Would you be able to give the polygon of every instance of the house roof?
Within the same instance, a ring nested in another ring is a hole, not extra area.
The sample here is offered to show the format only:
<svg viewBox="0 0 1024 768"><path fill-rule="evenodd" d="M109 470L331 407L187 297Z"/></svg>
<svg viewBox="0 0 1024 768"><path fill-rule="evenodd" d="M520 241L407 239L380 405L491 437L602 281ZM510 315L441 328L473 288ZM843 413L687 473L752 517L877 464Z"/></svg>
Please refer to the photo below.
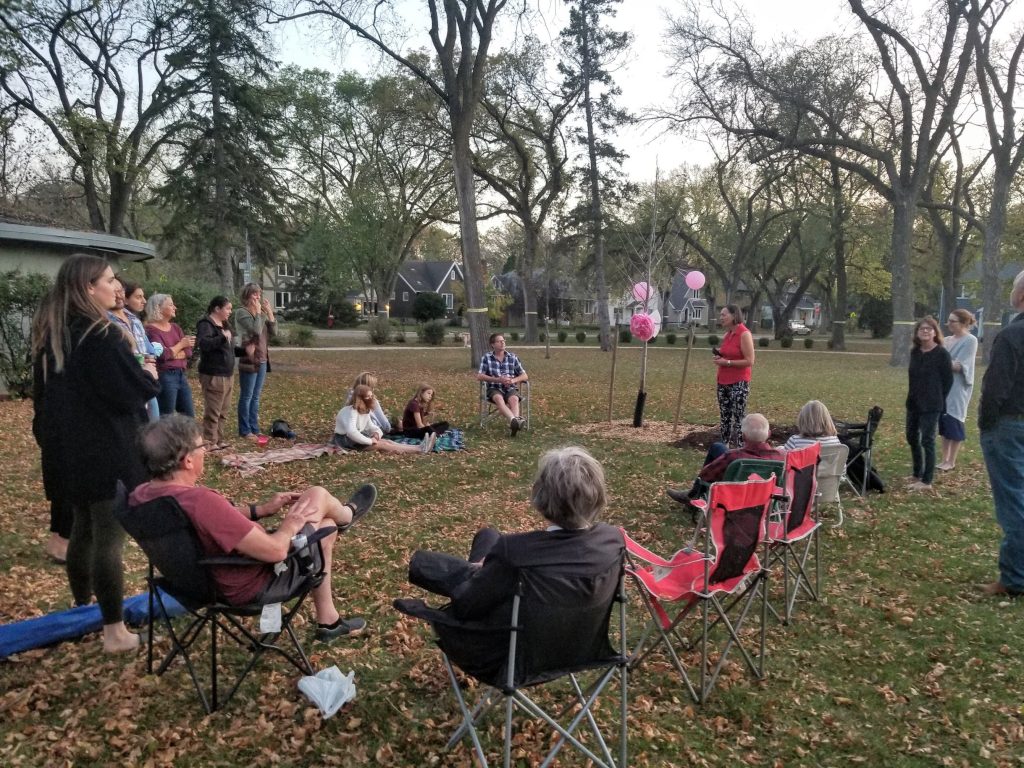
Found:
<svg viewBox="0 0 1024 768"><path fill-rule="evenodd" d="M143 261L155 257L155 246L141 241L102 233L70 230L53 227L15 223L8 221L0 221L0 243L9 242L30 243L54 246L70 250L81 249L111 252L135 261Z"/></svg>
<svg viewBox="0 0 1024 768"><path fill-rule="evenodd" d="M461 268L455 261L406 261L402 266L399 272L399 278L409 286L411 290L418 293L423 292L439 292L450 273L454 271L456 279L464 279Z"/></svg>

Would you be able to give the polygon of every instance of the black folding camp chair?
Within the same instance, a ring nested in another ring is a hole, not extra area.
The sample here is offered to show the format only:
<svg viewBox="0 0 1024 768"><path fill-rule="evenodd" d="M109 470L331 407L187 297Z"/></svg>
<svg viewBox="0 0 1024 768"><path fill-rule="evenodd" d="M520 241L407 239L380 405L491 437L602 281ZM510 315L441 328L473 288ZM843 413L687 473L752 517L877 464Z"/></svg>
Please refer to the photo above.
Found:
<svg viewBox="0 0 1024 768"><path fill-rule="evenodd" d="M875 473L872 460L875 435L884 412L882 408L876 405L869 410L866 421L862 423L854 423L837 421L836 425L841 442L849 447L849 452L846 467L846 482L860 497L865 496L872 482L872 477ZM882 485L878 479L877 486Z"/></svg>
<svg viewBox="0 0 1024 768"><path fill-rule="evenodd" d="M627 655L625 645L625 604L623 592L624 561L621 555L612 567L590 573L580 572L567 579L563 573L553 579L551 566L518 569L509 626L459 621L449 612L428 607L422 600L396 600L393 605L403 613L430 622L438 636L437 640L463 720L448 742L449 750L468 734L481 767L488 764L476 725L497 704L504 703L503 766L510 767L514 713L517 709L547 724L558 735L541 765L548 766L566 744L578 750L597 767L612 768L627 766ZM619 678L619 745L617 762L592 712L599 696L614 678ZM557 714L548 713L527 690L559 682L569 682L569 693L565 707ZM455 667L484 684L484 690L471 709L456 675ZM618 605L618 650L614 649L608 635L614 606ZM576 734L583 722L590 726L584 737Z"/></svg>
<svg viewBox="0 0 1024 768"><path fill-rule="evenodd" d="M119 483L114 513L129 535L136 540L149 560L148 574L150 627L147 656L147 671L153 672L153 616L160 616L171 642L171 648L158 667L156 675L161 676L179 654L183 660L206 712L211 713L228 702L265 652L271 651L282 656L303 674L312 675L314 671L291 625L306 597L324 579L322 549L318 568L311 548L321 548L320 540L337 530L332 527L321 528L310 534L305 548L291 552L284 564L290 568L300 568L307 574L284 602L278 631L257 633L247 626L246 618L261 616L265 606L259 602L242 605L231 605L221 599L210 572L212 566L231 566L248 567L266 564L241 556L208 557L203 553L196 533L186 514L173 497L160 497L139 506L129 506L124 487ZM219 630L249 652L250 656L225 697L218 698ZM193 658L196 642L209 627L210 659L209 696L201 682ZM167 610L163 592L175 599L188 611L187 624L182 631L176 630ZM288 638L288 645L276 644L282 634Z"/></svg>
<svg viewBox="0 0 1024 768"><path fill-rule="evenodd" d="M493 402L487 399L486 395L489 383L481 381L479 385L479 426L484 426L500 414ZM531 425L531 387L529 379L516 384L519 390L521 416L524 420L523 429L529 430Z"/></svg>

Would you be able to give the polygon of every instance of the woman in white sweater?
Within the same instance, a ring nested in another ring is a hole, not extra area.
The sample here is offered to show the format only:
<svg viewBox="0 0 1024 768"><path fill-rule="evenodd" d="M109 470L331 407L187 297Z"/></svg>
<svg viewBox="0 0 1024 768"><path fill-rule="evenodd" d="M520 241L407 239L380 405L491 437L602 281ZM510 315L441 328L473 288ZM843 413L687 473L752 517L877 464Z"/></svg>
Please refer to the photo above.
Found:
<svg viewBox="0 0 1024 768"><path fill-rule="evenodd" d="M354 388L351 399L351 404L342 408L337 415L333 442L340 447L351 450L366 450L400 454L425 452L426 441L419 446L402 444L383 439L383 432L373 421L372 412L375 401L371 387L364 385L359 385Z"/></svg>
<svg viewBox="0 0 1024 768"><path fill-rule="evenodd" d="M836 427L826 406L818 400L811 400L802 407L799 413L797 421L797 434L791 436L784 446L784 450L793 450L803 448L816 442L823 445L839 443Z"/></svg>

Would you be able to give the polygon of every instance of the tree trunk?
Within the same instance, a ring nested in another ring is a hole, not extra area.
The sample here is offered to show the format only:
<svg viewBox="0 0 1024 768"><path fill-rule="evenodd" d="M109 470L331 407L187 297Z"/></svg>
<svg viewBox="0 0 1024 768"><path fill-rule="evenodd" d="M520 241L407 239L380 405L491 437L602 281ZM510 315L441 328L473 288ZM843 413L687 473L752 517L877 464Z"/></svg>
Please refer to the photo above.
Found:
<svg viewBox="0 0 1024 768"><path fill-rule="evenodd" d="M893 228L891 238L892 263L891 267L892 281L892 293L893 327L890 365L895 366L906 367L909 361L914 321L914 293L910 259L914 229L915 197L907 192L894 189L893 212Z"/></svg>
<svg viewBox="0 0 1024 768"><path fill-rule="evenodd" d="M847 219L847 211L844 199L840 169L836 161L830 163L832 197L831 234L833 246L833 267L835 278L835 300L832 310L832 326L831 337L833 350L845 352L845 337L847 316L847 289L845 224Z"/></svg>
<svg viewBox="0 0 1024 768"><path fill-rule="evenodd" d="M590 87L593 70L593 64L589 28L584 28L583 65L584 103L587 133L587 144L589 163L591 218L595 272L595 287L597 295L600 349L607 352L610 348L609 301L605 270L604 236L599 173L594 126L593 104ZM587 16L586 11L579 14L586 24Z"/></svg>
<svg viewBox="0 0 1024 768"><path fill-rule="evenodd" d="M450 110L453 129L453 162L455 186L458 206L467 303L466 316L471 338L471 353L470 367L476 369L481 358L488 350L487 338L489 330L486 299L484 289L484 273L480 250L475 201L475 184L470 147L470 133L473 115L471 111L464 111L451 103Z"/></svg>
<svg viewBox="0 0 1024 768"><path fill-rule="evenodd" d="M999 275L1002 266L1001 259L1001 244L1006 224L1006 216L1010 187L1010 179L1005 171L1000 172L1000 164L997 164L994 175L989 215L985 227L982 257L982 304L984 308L983 327L983 361L988 365L995 338L1001 327L1001 317L1005 299L1003 295Z"/></svg>
<svg viewBox="0 0 1024 768"><path fill-rule="evenodd" d="M533 226L526 224L524 228L524 246L521 273L524 311L525 337L526 343L535 344L538 340L536 288L533 274L538 240L538 235Z"/></svg>
<svg viewBox="0 0 1024 768"><path fill-rule="evenodd" d="M224 121L220 64L218 57L220 23L217 17L216 0L207 0L207 19L209 34L208 64L210 75L214 169L214 191L211 235L211 247L216 264L220 265L219 271L222 289L226 295L232 295L234 275L231 253L226 245L224 208L226 204L224 133ZM253 282L263 283L258 279Z"/></svg>

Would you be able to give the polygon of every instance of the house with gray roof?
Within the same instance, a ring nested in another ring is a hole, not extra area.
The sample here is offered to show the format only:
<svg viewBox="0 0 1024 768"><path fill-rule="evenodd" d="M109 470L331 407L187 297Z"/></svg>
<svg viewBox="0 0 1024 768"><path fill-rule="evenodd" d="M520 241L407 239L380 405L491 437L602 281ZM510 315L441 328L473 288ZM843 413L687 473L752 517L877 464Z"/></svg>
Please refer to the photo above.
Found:
<svg viewBox="0 0 1024 768"><path fill-rule="evenodd" d="M461 265L454 261L405 261L400 269L393 294L389 303L389 313L392 318L411 318L416 294L430 292L439 294L444 298L449 316L453 315L456 309L455 298L456 286L464 285L465 280Z"/></svg>

